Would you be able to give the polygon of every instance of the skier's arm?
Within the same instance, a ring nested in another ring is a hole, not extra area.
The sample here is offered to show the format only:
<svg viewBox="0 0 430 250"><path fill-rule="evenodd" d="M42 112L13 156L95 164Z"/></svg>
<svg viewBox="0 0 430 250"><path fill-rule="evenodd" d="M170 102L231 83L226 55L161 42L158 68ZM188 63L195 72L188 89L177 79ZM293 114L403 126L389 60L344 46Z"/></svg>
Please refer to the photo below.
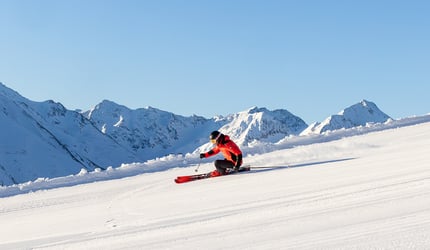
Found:
<svg viewBox="0 0 430 250"><path fill-rule="evenodd" d="M214 155L219 153L220 151L221 150L217 147L214 148L209 151L205 153L201 153L200 156L200 158L205 158L210 157Z"/></svg>

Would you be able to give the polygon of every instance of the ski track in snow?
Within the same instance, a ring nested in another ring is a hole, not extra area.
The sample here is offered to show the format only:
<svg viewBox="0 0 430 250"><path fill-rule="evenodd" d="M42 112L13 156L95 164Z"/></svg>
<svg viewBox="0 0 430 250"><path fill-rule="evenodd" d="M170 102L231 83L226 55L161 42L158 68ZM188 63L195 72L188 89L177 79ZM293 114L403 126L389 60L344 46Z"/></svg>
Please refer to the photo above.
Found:
<svg viewBox="0 0 430 250"><path fill-rule="evenodd" d="M203 180L179 185L172 182L176 176L192 173L195 167L177 168L161 172L148 173L124 178L45 190L0 198L0 249L430 249L430 157L428 153L430 146L430 122L410 126L375 132L322 143L312 144L260 154L250 155L244 160L252 165L275 165L281 167L269 169L260 169L240 174ZM211 163L202 163L200 173L214 169Z"/></svg>

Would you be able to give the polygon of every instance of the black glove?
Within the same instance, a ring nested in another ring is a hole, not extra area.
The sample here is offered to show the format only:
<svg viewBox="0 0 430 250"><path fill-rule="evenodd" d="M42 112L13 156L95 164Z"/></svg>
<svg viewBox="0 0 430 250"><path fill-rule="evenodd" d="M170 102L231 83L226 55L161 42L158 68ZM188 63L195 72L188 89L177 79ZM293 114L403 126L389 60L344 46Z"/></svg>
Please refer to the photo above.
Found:
<svg viewBox="0 0 430 250"><path fill-rule="evenodd" d="M203 153L200 154L200 159L205 158L205 154Z"/></svg>

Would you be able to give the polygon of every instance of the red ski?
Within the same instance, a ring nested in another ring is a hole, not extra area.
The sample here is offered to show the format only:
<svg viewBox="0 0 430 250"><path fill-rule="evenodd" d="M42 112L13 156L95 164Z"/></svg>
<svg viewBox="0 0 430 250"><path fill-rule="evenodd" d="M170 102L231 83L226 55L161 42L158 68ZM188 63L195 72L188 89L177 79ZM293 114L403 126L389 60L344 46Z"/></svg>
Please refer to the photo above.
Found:
<svg viewBox="0 0 430 250"><path fill-rule="evenodd" d="M193 175L183 176L178 176L175 180L175 182L179 184L182 183L198 180L203 179L217 177L219 176L212 176L211 173L213 172L209 172L207 173ZM240 170L237 171L230 171L223 175L218 175L221 176L229 175L233 174L246 171L250 171L250 166L244 166L238 169Z"/></svg>

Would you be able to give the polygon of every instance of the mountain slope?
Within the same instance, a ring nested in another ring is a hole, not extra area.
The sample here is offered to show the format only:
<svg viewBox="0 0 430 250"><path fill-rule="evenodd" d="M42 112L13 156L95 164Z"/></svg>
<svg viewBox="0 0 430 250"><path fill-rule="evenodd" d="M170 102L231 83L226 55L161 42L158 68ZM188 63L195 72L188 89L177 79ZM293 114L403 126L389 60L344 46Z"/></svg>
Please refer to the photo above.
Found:
<svg viewBox="0 0 430 250"><path fill-rule="evenodd" d="M215 178L179 185L173 182L174 176L193 173L195 166L172 168L167 171L141 174L126 178L90 183L63 188L54 189L2 198L0 204L0 249L201 249L259 249L430 249L430 157L427 152L430 139L430 123L428 117L425 123L348 137L325 143L313 143L304 146L244 157L244 161L253 166L278 166L273 168L255 170L248 173ZM93 175L114 175L121 171L131 171L134 166L124 167L120 169L75 176L78 179L89 179ZM209 171L214 168L212 163L205 163L200 166L201 172ZM166 159L151 163L156 165L162 162L171 167L176 166L176 160L169 163ZM64 179L45 181L53 184Z"/></svg>
<svg viewBox="0 0 430 250"><path fill-rule="evenodd" d="M0 184L5 185L20 183L42 177L50 178L77 173L83 168L91 171L97 168L105 168L112 165L116 166L124 162L137 160L133 155L110 138L104 135L87 119L77 112L67 110L60 104L52 101L40 102L33 102L0 84L0 118L2 122L0 150Z"/></svg>

